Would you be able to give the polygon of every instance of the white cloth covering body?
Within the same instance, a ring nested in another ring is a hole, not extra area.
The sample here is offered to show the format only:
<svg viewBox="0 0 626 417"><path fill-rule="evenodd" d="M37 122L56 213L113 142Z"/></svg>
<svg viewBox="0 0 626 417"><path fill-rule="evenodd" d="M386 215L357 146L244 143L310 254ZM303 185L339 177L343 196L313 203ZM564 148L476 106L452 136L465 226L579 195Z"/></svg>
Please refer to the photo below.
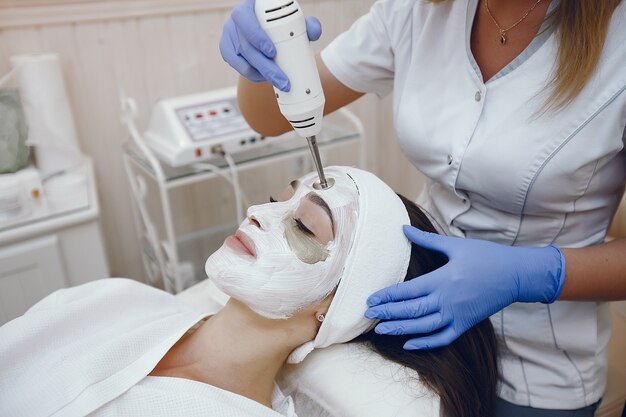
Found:
<svg viewBox="0 0 626 417"><path fill-rule="evenodd" d="M626 2L621 2L613 16L598 67L578 97L562 111L538 114L550 91L546 86L552 74L558 48L558 32L548 33L540 45L536 45L485 83L471 53L469 38L478 0L456 0L437 3L409 0L379 0L371 10L321 52L326 66L343 84L357 91L386 95L393 89L394 126L400 144L409 161L429 179L418 201L451 235L489 240L507 245L534 246L584 247L602 242L623 193L626 172L623 134L626 123ZM595 403L604 392L607 366L606 348L611 330L606 302L558 302L551 305L515 303L491 318L503 346L501 397L509 402L541 408L574 409Z"/></svg>
<svg viewBox="0 0 626 417"><path fill-rule="evenodd" d="M104 279L53 293L34 306L24 315L4 325L0 329L0 416L82 416L90 414L96 416L169 416L173 415L231 417L296 417L290 398L284 398L278 389L274 391L273 405L280 413L244 397L200 382L177 378L147 376L172 346L191 328L209 313L197 311L170 294L134 281L125 279Z"/></svg>

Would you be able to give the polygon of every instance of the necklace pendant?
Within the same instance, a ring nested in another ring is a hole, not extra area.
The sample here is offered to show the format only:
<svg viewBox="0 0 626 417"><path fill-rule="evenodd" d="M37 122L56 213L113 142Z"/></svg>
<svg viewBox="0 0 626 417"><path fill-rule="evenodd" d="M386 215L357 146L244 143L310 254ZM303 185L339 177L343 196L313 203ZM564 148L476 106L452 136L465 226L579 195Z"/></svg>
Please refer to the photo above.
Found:
<svg viewBox="0 0 626 417"><path fill-rule="evenodd" d="M507 41L507 39L504 33L502 33L500 37L500 43L503 45L505 45Z"/></svg>

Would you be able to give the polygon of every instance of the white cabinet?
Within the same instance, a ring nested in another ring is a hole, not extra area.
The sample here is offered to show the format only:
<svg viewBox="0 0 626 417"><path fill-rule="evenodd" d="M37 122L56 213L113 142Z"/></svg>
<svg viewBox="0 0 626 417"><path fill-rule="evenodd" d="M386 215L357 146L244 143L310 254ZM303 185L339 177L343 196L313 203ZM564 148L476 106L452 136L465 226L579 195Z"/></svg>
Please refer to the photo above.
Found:
<svg viewBox="0 0 626 417"><path fill-rule="evenodd" d="M80 205L68 206L61 210L39 211L35 217L24 219L11 225L0 225L0 325L20 316L34 304L55 290L110 276L98 223L99 208L97 202L91 162L87 160L83 168L87 178L86 197Z"/></svg>
<svg viewBox="0 0 626 417"><path fill-rule="evenodd" d="M24 313L27 308L58 288L62 288L68 284L67 275L63 268L58 236L53 235L13 245L0 249L0 323L4 323Z"/></svg>

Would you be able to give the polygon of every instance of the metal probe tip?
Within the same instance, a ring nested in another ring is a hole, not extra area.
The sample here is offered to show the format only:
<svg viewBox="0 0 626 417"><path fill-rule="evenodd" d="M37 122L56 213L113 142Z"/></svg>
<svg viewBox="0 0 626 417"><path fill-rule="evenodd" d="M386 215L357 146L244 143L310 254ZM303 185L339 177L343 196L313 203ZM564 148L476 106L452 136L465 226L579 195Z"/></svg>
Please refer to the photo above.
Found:
<svg viewBox="0 0 626 417"><path fill-rule="evenodd" d="M314 183L313 186L316 189L321 190L325 190L331 188L335 182L333 178L326 179L323 169L315 135L306 138L311 152L313 157L314 164L316 168L319 177L319 181Z"/></svg>
<svg viewBox="0 0 626 417"><path fill-rule="evenodd" d="M315 181L313 184L313 188L319 190L325 190L331 188L335 183L335 182L334 178L330 177L331 178L328 178L326 183L322 184L321 181Z"/></svg>

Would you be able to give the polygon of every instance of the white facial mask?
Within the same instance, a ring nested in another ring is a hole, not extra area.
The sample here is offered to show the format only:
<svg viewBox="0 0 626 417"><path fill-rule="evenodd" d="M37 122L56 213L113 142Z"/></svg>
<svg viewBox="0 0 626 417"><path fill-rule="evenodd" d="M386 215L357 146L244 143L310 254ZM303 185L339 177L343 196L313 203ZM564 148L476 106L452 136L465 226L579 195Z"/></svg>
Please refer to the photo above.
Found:
<svg viewBox="0 0 626 417"><path fill-rule="evenodd" d="M258 314L271 319L283 319L289 317L299 310L322 300L337 286L344 264L353 241L358 209L358 190L353 180L346 173L332 168L326 170L327 175L335 179L335 185L327 190L316 190L311 186L318 177L312 173L300 178L300 183L293 196L287 201L253 206L248 209L248 217L238 228L254 242L256 257L238 252L225 245L209 257L205 266L206 274L220 290L245 304ZM310 241L304 235L298 236L291 223L302 200L310 193L315 193L325 201L330 208L334 222L334 239L325 245ZM252 217L259 222L260 228L248 220Z"/></svg>

